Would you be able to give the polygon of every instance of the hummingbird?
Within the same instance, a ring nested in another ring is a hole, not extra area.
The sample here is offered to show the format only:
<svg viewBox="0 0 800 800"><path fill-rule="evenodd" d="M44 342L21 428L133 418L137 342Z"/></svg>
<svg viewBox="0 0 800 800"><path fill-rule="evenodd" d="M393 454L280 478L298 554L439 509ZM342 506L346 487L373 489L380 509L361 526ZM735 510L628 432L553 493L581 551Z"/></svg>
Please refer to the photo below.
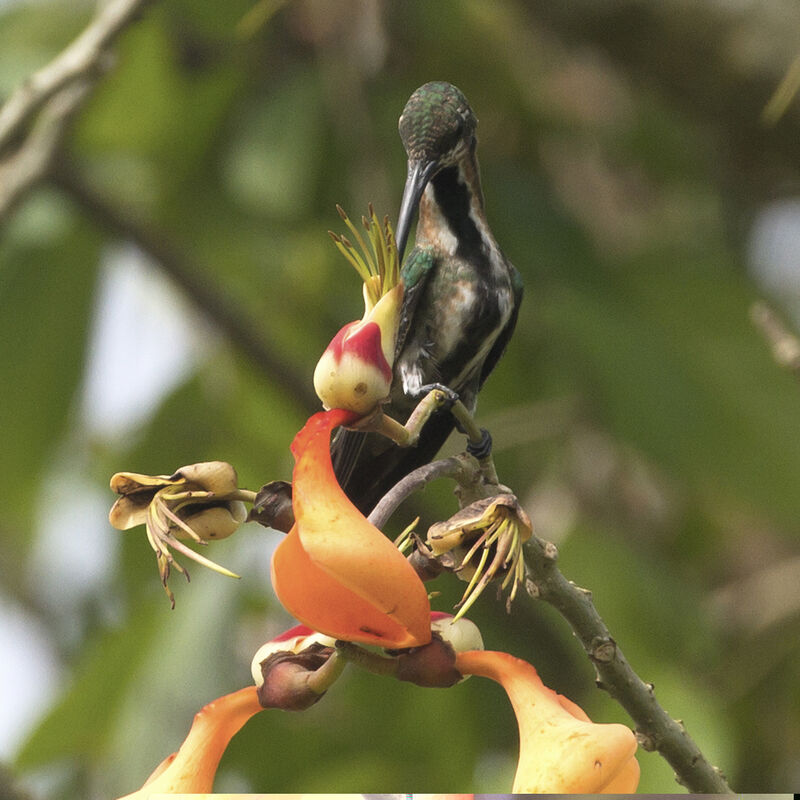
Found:
<svg viewBox="0 0 800 800"><path fill-rule="evenodd" d="M415 244L401 270L404 293L389 400L382 410L403 425L431 385L448 388L474 414L478 392L502 355L514 329L523 292L521 276L500 250L486 219L476 151L476 118L463 93L449 82L428 82L411 94L397 125L408 158L407 175L396 228L397 247L401 262L414 218L418 214ZM426 422L414 447L402 448L378 434L341 429L332 444L333 461L340 484L355 505L366 515L395 483L419 466L432 461L456 425L447 409L440 409Z"/></svg>

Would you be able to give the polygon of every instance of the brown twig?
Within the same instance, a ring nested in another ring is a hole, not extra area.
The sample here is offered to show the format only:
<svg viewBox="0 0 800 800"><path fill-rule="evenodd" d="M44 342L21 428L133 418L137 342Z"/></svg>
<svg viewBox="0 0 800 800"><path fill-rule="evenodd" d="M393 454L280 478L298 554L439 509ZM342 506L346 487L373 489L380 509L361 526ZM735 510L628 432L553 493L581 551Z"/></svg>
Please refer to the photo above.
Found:
<svg viewBox="0 0 800 800"><path fill-rule="evenodd" d="M525 546L525 558L529 573L527 589L530 596L548 602L567 620L596 669L598 686L608 692L628 713L637 725L637 738L644 749L658 751L675 770L677 781L693 793L732 793L721 771L709 763L681 723L673 719L660 705L655 697L653 686L642 681L630 666L593 604L590 592L568 581L556 566L557 551L554 545L534 537Z"/></svg>
<svg viewBox="0 0 800 800"><path fill-rule="evenodd" d="M97 14L77 38L47 65L31 75L14 91L0 110L0 154L11 142L53 97L75 82L93 78L105 71L109 47L151 0L113 0L108 3L102 4Z"/></svg>
<svg viewBox="0 0 800 800"><path fill-rule="evenodd" d="M86 102L94 85L94 81L89 79L73 83L50 101L42 112L36 124L24 142L14 154L0 164L0 221L7 219L28 193L45 180L59 152L70 123Z"/></svg>
<svg viewBox="0 0 800 800"><path fill-rule="evenodd" d="M474 476L477 468L477 462L469 456L464 454L457 456L438 460L422 466L414 470L398 482L381 500L369 515L368 520L378 528L382 528L400 504L411 495L423 488L428 483L438 478L446 477L455 480L460 484L469 482L471 476Z"/></svg>
<svg viewBox="0 0 800 800"><path fill-rule="evenodd" d="M658 751L675 770L677 781L693 793L732 793L731 789L719 769L710 764L681 723L673 719L660 705L655 697L653 686L642 681L629 664L594 606L590 592L577 586L566 579L556 565L558 553L555 546L534 536L524 547L527 578L526 587L528 596L551 604L567 621L582 644L597 673L597 685L608 692L629 714L637 726L637 738L643 749ZM492 487L484 481L478 462L469 456L463 455L433 462L414 471L396 485L381 501L370 516L370 521L380 528L403 500L435 478L448 477L458 482L462 508L466 498L474 498L476 492L491 491Z"/></svg>

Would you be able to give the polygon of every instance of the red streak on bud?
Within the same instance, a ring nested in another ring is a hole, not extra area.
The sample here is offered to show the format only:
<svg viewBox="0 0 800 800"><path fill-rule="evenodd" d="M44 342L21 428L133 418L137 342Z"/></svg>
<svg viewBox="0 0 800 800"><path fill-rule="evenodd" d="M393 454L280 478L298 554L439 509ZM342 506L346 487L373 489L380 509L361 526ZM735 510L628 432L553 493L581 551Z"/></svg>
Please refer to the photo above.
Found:
<svg viewBox="0 0 800 800"><path fill-rule="evenodd" d="M280 642L285 641L302 636L308 636L313 634L316 632L309 627L301 624L294 627L282 633L270 640L272 642Z"/></svg>
<svg viewBox="0 0 800 800"><path fill-rule="evenodd" d="M392 370L383 353L381 346L381 330L377 322L369 321L361 329L348 337L348 333L353 326L361 323L355 322L345 326L339 331L330 343L328 348L333 354L338 365L345 351L366 363L374 366L379 369L388 383L392 381Z"/></svg>

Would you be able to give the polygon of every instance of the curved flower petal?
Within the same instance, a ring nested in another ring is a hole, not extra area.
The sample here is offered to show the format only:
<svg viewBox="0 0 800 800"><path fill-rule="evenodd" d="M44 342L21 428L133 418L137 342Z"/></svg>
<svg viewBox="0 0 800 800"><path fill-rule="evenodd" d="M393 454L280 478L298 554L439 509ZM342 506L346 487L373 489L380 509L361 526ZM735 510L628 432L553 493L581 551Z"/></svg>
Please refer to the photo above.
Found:
<svg viewBox="0 0 800 800"><path fill-rule="evenodd" d="M297 522L275 552L272 562L272 581L276 594L286 609L301 622L321 632L340 639L392 648L406 648L430 642L430 606L425 588L414 570L391 542L357 510L337 484L330 456L330 434L335 427L355 421L357 414L339 409L313 415L292 443L292 450L297 460L293 477L293 506Z"/></svg>
<svg viewBox="0 0 800 800"><path fill-rule="evenodd" d="M635 791L639 781L639 765L635 758L637 745L633 732L622 724L594 724L576 704L545 686L532 665L505 653L486 651L469 651L457 655L456 666L460 672L490 678L503 686L514 709L519 728L520 750L518 766L512 791L516 793L630 793Z"/></svg>
<svg viewBox="0 0 800 800"><path fill-rule="evenodd" d="M222 697L208 704L196 714L187 737L177 753L167 757L154 771L141 789L118 800L145 800L154 794L195 793L208 793L212 791L214 779L219 762L230 740L253 715L262 710L254 685Z"/></svg>

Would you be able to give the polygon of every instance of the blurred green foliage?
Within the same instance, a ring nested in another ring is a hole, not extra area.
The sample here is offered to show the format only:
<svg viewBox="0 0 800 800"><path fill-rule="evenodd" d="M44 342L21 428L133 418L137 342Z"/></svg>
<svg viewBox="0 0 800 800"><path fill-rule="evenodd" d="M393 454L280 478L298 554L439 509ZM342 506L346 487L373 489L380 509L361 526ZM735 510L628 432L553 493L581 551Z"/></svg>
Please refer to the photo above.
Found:
<svg viewBox="0 0 800 800"><path fill-rule="evenodd" d="M265 347L281 355L298 380L309 382L316 359L335 330L360 314L359 282L326 238L339 224L335 202L357 215L372 200L379 213L395 215L406 171L395 123L409 93L429 79L450 79L466 93L477 113L487 212L495 234L526 282L526 296L513 343L481 396L480 421L494 432L499 476L521 496L540 535L558 542L564 574L594 591L595 603L634 667L739 791L783 791L797 782L800 739L798 549L800 509L800 385L777 367L747 316L757 291L745 268L749 227L766 200L796 192L798 115L792 110L771 131L759 128L757 113L794 54L783 43L743 56L777 26L769 6L722 21L715 43L701 46L701 31L727 11L712 4L584 4L446 2L175 0L156 4L119 40L117 63L79 119L67 145L71 165L87 187L134 227L124 231L78 193L44 185L4 224L0 241L0 419L5 463L0 488L0 572L5 596L43 623L64 675L51 708L22 743L13 768L53 797L113 797L133 790L180 741L199 706L248 682L250 653L289 623L267 584L269 552L280 536L251 524L213 550L212 558L244 574L238 583L195 569L190 586L174 581L178 609L169 611L144 534L106 530L119 543L105 578L59 604L57 571L44 599L33 572L42 517L45 487L66 471L102 491L118 469L168 474L182 464L217 458L233 462L247 488L291 475L289 443L312 408L282 372L267 373L231 342L209 306L193 318L201 359L136 430L120 438L99 435L80 412L98 284L114 244L137 244L137 229L173 248ZM319 705L302 714L263 712L236 737L221 766L217 790L278 792L507 791L515 765L517 728L501 689L476 678L448 691L419 689L350 670ZM626 714L593 686L593 671L561 617L533 601L518 600L510 616L487 592L472 614L488 646L532 660L550 686L580 702L594 718L627 722ZM92 4L46 0L0 7L0 93L4 93L62 49L90 18ZM643 792L677 792L670 768L655 754L641 753ZM425 526L456 510L448 490L433 486L413 503ZM59 537L91 561L80 527L63 525ZM460 597L458 581L439 579L444 610ZM679 6L697 25L657 25ZM770 582L771 570L794 564L794 572Z"/></svg>

